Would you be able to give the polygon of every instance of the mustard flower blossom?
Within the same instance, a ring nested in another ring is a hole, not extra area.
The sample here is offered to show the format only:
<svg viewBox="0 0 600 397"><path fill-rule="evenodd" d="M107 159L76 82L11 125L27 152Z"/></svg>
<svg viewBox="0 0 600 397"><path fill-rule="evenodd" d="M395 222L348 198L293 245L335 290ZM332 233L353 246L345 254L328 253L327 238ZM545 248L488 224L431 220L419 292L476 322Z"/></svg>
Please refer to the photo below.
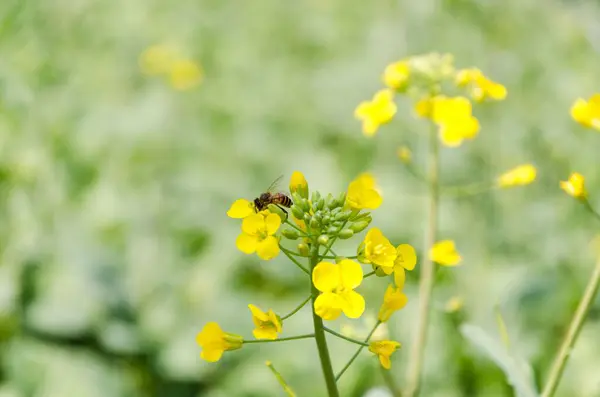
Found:
<svg viewBox="0 0 600 397"><path fill-rule="evenodd" d="M355 118L362 121L362 129L365 136L373 136L377 131L380 126L389 122L397 112L397 107L393 100L394 100L393 91L386 89L377 92L374 96L371 101L364 101L359 104L355 110Z"/></svg>
<svg viewBox="0 0 600 397"><path fill-rule="evenodd" d="M571 108L570 112L572 117L575 121L588 128L591 128L600 131L600 93L593 94L588 101L582 98L577 99Z"/></svg>
<svg viewBox="0 0 600 397"><path fill-rule="evenodd" d="M435 243L431 249L429 254L431 260L443 266L456 266L461 262L462 258L456 249L454 241L450 240L444 240Z"/></svg>
<svg viewBox="0 0 600 397"><path fill-rule="evenodd" d="M587 197L587 192L585 186L585 180L584 176L579 173L576 172L572 173L567 181L560 181L560 185L561 189L571 196L579 199L583 199Z"/></svg>
<svg viewBox="0 0 600 397"><path fill-rule="evenodd" d="M382 367L389 370L391 367L391 361L390 357L395 351L401 347L401 345L399 342L387 340L381 341L375 341L370 343L369 347L369 351L370 351L378 356L380 363Z"/></svg>
<svg viewBox="0 0 600 397"><path fill-rule="evenodd" d="M289 189L290 193L298 193L302 197L308 199L308 184L303 174L298 171L294 171L290 179Z"/></svg>
<svg viewBox="0 0 600 397"><path fill-rule="evenodd" d="M393 313L403 308L407 304L408 300L407 296L402 292L402 286L396 287L390 284L388 286L384 295L384 300L382 305L380 308L378 316L379 321L383 322L387 322Z"/></svg>
<svg viewBox="0 0 600 397"><path fill-rule="evenodd" d="M393 272L394 270L394 281L397 287L402 288L404 284L405 280L405 270L411 271L415 268L417 260L416 251L411 245L407 244L400 244L396 249L396 257L394 261Z"/></svg>
<svg viewBox="0 0 600 397"><path fill-rule="evenodd" d="M506 98L507 94L507 90L503 85L493 81L488 78L477 68L473 68L469 69L465 69L458 71L456 78L456 84L460 87L469 87L471 95L476 102L481 102L488 98L495 100L502 100Z"/></svg>
<svg viewBox="0 0 600 397"><path fill-rule="evenodd" d="M453 313L457 312L463 308L464 304L464 300L462 297L458 296L454 296L447 301L445 305L445 311L448 313Z"/></svg>
<svg viewBox="0 0 600 397"><path fill-rule="evenodd" d="M348 318L358 318L363 314L365 307L365 300L361 295L353 290L361 284L363 277L363 272L360 264L348 259L343 259L338 264L322 261L314 269L312 275L312 281L317 290L321 292L314 303L315 311L319 316L325 320L335 320L343 312Z"/></svg>
<svg viewBox="0 0 600 397"><path fill-rule="evenodd" d="M225 351L235 350L241 348L243 343L243 338L238 335L224 332L216 322L209 322L204 327L196 336L196 342L202 347L201 358L209 362L215 362L219 360Z"/></svg>
<svg viewBox="0 0 600 397"><path fill-rule="evenodd" d="M268 260L272 259L278 255L280 251L278 238L274 236L281 224L281 219L278 215L265 211L260 213L251 215L243 219L241 228L242 232L238 237L236 241L236 245L239 250L247 254L251 254L256 252L259 257L264 260Z"/></svg>
<svg viewBox="0 0 600 397"><path fill-rule="evenodd" d="M470 101L464 97L455 97L451 98L437 97L434 103L432 114L432 118L439 127L439 133L441 142L448 147L458 147L466 139L473 139L479 133L479 122L472 114L472 107Z"/></svg>
<svg viewBox="0 0 600 397"><path fill-rule="evenodd" d="M408 60L402 60L390 64L386 67L383 74L382 79L385 85L392 89L399 90L403 90L407 86L410 75L410 66Z"/></svg>
<svg viewBox="0 0 600 397"><path fill-rule="evenodd" d="M348 206L354 209L376 209L382 204L382 198L376 187L375 180L371 173L363 173L350 183L347 191L346 202Z"/></svg>
<svg viewBox="0 0 600 397"><path fill-rule="evenodd" d="M363 248L361 258L362 262L371 264L377 267L380 267L385 274L392 274L397 254L397 250L383 234L378 228L373 228L368 231L362 244Z"/></svg>
<svg viewBox="0 0 600 397"><path fill-rule="evenodd" d="M536 169L533 165L529 164L525 164L516 167L504 173L498 177L497 181L497 185L504 188L516 186L521 185L526 185L532 183L536 178Z"/></svg>
<svg viewBox="0 0 600 397"><path fill-rule="evenodd" d="M186 59L178 59L173 62L169 71L169 77L172 87L181 91L188 90L198 85L202 81L203 75L202 69L193 61Z"/></svg>
<svg viewBox="0 0 600 397"><path fill-rule="evenodd" d="M278 334L282 332L282 323L280 318L276 315L272 309L271 309L266 313L256 306L250 303L248 306L252 314L252 319L256 328L252 331L256 339L268 339L273 340L278 338Z"/></svg>
<svg viewBox="0 0 600 397"><path fill-rule="evenodd" d="M249 201L245 199L237 199L231 206L227 212L227 215L232 218L241 219L245 218L251 215L256 213L254 203Z"/></svg>

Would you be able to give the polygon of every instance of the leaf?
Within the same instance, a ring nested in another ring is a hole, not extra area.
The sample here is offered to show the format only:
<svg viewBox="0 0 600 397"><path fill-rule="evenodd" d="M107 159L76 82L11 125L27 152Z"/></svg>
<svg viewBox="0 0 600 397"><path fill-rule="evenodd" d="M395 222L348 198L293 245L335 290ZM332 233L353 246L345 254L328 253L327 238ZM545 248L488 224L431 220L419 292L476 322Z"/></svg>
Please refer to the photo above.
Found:
<svg viewBox="0 0 600 397"><path fill-rule="evenodd" d="M492 337L481 328L470 324L464 324L459 328L464 337L468 339L480 350L486 353L491 360L503 371L507 378L508 383L512 386L517 396L522 397L539 397L533 378L533 373L530 366L526 361L505 349L501 342Z"/></svg>

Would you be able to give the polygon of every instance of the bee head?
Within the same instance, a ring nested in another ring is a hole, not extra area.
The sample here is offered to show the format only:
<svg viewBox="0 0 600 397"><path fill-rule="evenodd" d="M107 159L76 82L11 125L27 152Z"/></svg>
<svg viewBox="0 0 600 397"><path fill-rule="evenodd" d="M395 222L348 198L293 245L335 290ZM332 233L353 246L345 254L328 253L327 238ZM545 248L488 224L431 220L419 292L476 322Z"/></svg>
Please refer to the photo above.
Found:
<svg viewBox="0 0 600 397"><path fill-rule="evenodd" d="M270 193L262 193L260 196L259 200L262 202L266 202L270 201L271 195Z"/></svg>

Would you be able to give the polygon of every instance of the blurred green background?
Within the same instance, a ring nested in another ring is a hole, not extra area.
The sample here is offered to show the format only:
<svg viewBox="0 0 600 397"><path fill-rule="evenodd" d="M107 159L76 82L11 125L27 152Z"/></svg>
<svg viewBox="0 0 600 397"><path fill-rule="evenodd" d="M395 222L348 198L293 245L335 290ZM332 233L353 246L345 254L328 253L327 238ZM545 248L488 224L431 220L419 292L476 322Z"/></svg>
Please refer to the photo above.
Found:
<svg viewBox="0 0 600 397"><path fill-rule="evenodd" d="M478 139L442 153L444 184L483 182L518 164L531 162L538 167L538 180L530 186L486 193L472 198L443 198L439 238L454 238L464 258L462 267L438 270L422 396L514 396L502 370L458 329L467 322L499 341L494 309L498 304L507 324L512 351L531 364L536 383L542 382L593 266L592 239L599 227L586 211L557 187L574 170L586 175L594 204L600 206L593 186L600 186L598 162L599 135L576 125L568 115L573 100L599 90L600 8L599 1L469 0L370 1L324 0L228 2L219 0L2 0L0 10L0 397L130 396L221 397L282 396L283 392L263 362L270 358L299 396L323 396L325 391L313 341L248 346L215 364L201 362L194 336L207 321L218 321L225 330L251 336L252 326L248 303L286 313L305 297L304 277L283 256L265 263L234 248L240 224L224 214L235 198L255 198L276 176L302 170L313 189L338 194L360 171L373 171L381 186L385 203L374 214L374 222L394 243L409 242L421 251L426 220L424 188L400 163L394 154L399 144L408 144L419 167L423 165L426 148L425 123L412 117L409 104L400 100L398 117L372 140L363 138L353 108L380 87L380 74L388 62L410 55L433 51L451 52L459 67L477 66L509 90L507 101L475 108L483 128ZM599 397L600 305L597 301L567 368L558 396ZM173 44L204 68L204 81L186 91L174 90L163 77L143 75L137 62L141 53L153 44ZM417 306L418 269L408 275L409 306L391 319L388 333L403 344L390 372L401 386L408 366ZM362 397L383 383L376 360L366 351L341 381L341 395ZM367 297L367 312L376 315L386 283L371 279L360 289ZM335 367L340 368L354 351L353 345L329 338ZM284 324L288 337L311 329L307 308ZM330 326L365 334L368 317L357 321L338 320ZM459 314L447 314L443 307L452 296L461 296L466 304ZM359 239L353 239L336 251L352 252Z"/></svg>

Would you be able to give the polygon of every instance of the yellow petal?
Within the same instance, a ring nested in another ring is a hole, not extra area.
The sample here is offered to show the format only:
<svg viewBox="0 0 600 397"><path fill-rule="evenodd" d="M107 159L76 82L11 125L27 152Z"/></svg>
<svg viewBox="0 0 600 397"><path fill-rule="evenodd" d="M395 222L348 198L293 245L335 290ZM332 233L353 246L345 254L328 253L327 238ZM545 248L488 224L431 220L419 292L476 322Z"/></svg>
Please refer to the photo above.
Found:
<svg viewBox="0 0 600 397"><path fill-rule="evenodd" d="M254 253L257 249L259 241L259 239L257 236L249 235L245 233L241 233L236 240L236 247L241 251L246 254L250 254Z"/></svg>
<svg viewBox="0 0 600 397"><path fill-rule="evenodd" d="M435 244L430 251L430 258L435 262L443 266L455 266L459 264L462 258L461 257L456 250L454 241L450 240L443 240Z"/></svg>
<svg viewBox="0 0 600 397"><path fill-rule="evenodd" d="M270 260L274 258L279 254L280 250L279 246L279 242L277 238L273 236L268 236L263 240L259 241L256 250L257 254L261 259L266 260Z"/></svg>
<svg viewBox="0 0 600 397"><path fill-rule="evenodd" d="M264 327L266 328L257 328L253 330L253 334L256 339L263 339L274 340L278 338L278 335L274 328L268 327Z"/></svg>
<svg viewBox="0 0 600 397"><path fill-rule="evenodd" d="M366 117L369 113L369 110L371 106L369 101L363 101L356 107L355 112L354 114L356 119L362 119Z"/></svg>
<svg viewBox="0 0 600 397"><path fill-rule="evenodd" d="M222 356L224 352L224 350L220 349L203 349L200 354L201 358L209 362L215 362L219 361Z"/></svg>
<svg viewBox="0 0 600 397"><path fill-rule="evenodd" d="M258 320L258 324L255 321L255 325L259 325L260 325L260 322L265 322L269 320L269 316L259 308L253 304L249 304L248 306L252 314L253 318L253 320Z"/></svg>
<svg viewBox="0 0 600 397"><path fill-rule="evenodd" d="M448 127L444 125L440 127L439 134L440 140L445 146L450 147L457 147L461 145L464 139L462 134L457 130L452 128L448 128Z"/></svg>
<svg viewBox="0 0 600 397"><path fill-rule="evenodd" d="M396 286L397 287L401 289L402 289L405 283L406 276L405 273L405 269L402 267L395 267L394 270L394 282Z"/></svg>
<svg viewBox="0 0 600 397"><path fill-rule="evenodd" d="M339 286L341 282L340 275L340 270L339 266L332 263L323 261L318 264L314 269L312 275L312 279L313 283L317 289L322 292L330 292L334 290Z"/></svg>
<svg viewBox="0 0 600 397"><path fill-rule="evenodd" d="M411 245L407 244L400 244L396 249L396 255L395 266L400 266L407 270L413 270L416 264L417 260L415 249Z"/></svg>
<svg viewBox="0 0 600 397"><path fill-rule="evenodd" d="M341 287L349 289L353 289L359 286L363 279L363 274L362 267L358 263L348 259L344 259L339 262L339 272L340 278L338 279Z"/></svg>
<svg viewBox="0 0 600 397"><path fill-rule="evenodd" d="M290 181L289 188L291 193L295 192L295 191L303 189L307 189L308 187L307 181L302 173L298 171L294 171L291 176Z"/></svg>
<svg viewBox="0 0 600 397"><path fill-rule="evenodd" d="M266 229L268 234L272 235L276 233L281 224L281 219L277 214L271 213L265 218Z"/></svg>
<svg viewBox="0 0 600 397"><path fill-rule="evenodd" d="M325 320L334 320L338 318L342 312L341 308L341 304L339 296L330 292L326 292L319 295L315 301L314 305L315 313Z"/></svg>
<svg viewBox="0 0 600 397"><path fill-rule="evenodd" d="M196 336L196 342L201 346L209 344L215 341L215 340L219 340L223 338L224 334L218 323L214 322L208 322L203 328Z"/></svg>
<svg viewBox="0 0 600 397"><path fill-rule="evenodd" d="M275 327L277 332L282 332L282 327L281 320L280 320L272 309L270 309L268 313L269 320Z"/></svg>
<svg viewBox="0 0 600 397"><path fill-rule="evenodd" d="M257 235L266 229L265 221L265 217L261 214L254 214L249 216L248 216L243 219L241 228L244 233L251 235Z"/></svg>
<svg viewBox="0 0 600 397"><path fill-rule="evenodd" d="M579 97L575 102L571 108L570 112L573 119L578 122L585 126L591 126L591 119L590 108L585 100Z"/></svg>
<svg viewBox="0 0 600 397"><path fill-rule="evenodd" d="M383 368L387 369L388 371L391 367L391 361L389 356L379 355L379 360Z"/></svg>
<svg viewBox="0 0 600 397"><path fill-rule="evenodd" d="M235 201L227 212L227 215L232 218L236 218L239 219L244 218L254 213L254 205L250 201L243 199L239 199Z"/></svg>
<svg viewBox="0 0 600 397"><path fill-rule="evenodd" d="M365 307L365 300L361 295L354 291L347 291L337 295L341 298L341 307L345 315L350 318L358 318L364 313Z"/></svg>

